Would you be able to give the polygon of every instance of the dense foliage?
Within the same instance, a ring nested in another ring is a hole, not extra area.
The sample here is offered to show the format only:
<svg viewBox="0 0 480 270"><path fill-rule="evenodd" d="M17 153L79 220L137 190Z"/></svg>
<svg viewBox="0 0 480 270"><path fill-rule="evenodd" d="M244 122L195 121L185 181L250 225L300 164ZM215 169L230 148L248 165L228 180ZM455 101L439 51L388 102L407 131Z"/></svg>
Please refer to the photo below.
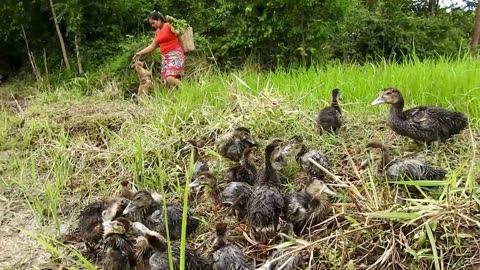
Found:
<svg viewBox="0 0 480 270"><path fill-rule="evenodd" d="M124 61L138 49L149 42L152 36L151 28L145 21L147 14L154 9L187 21L194 29L197 41L198 54L208 57L213 56L222 67L232 67L241 65L250 60L264 67L286 66L328 61L333 59L343 61L365 61L382 59L397 60L414 53L420 59L442 55L454 56L468 46L474 19L474 1L464 1L464 8L450 8L438 6L438 1L426 0L280 0L250 0L242 1L220 0L195 1L191 0L127 0L82 1L78 0L52 0L55 11L66 46L70 64L76 67L75 38L84 68L88 71L96 68L112 57L116 60L122 52ZM0 74L11 72L21 67L30 68L26 40L41 71L45 57L49 68L62 68L64 65L49 1L31 0L16 1L4 0L0 8L0 30L3 36L0 42Z"/></svg>

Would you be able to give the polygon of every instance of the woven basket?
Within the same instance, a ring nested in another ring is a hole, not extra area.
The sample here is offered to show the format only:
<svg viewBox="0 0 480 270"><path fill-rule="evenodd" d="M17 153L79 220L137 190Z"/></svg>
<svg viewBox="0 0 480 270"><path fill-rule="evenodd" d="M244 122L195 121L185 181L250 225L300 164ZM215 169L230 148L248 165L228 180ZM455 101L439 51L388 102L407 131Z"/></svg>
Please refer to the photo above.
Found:
<svg viewBox="0 0 480 270"><path fill-rule="evenodd" d="M189 52L195 50L194 40L193 35L193 31L192 27L188 27L179 37L180 44L184 52Z"/></svg>

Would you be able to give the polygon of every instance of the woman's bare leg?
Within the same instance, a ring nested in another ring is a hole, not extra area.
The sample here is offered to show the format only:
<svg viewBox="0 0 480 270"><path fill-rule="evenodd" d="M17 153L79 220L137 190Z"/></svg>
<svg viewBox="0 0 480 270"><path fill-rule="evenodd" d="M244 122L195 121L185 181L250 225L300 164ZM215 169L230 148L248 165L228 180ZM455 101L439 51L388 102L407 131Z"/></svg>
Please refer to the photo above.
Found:
<svg viewBox="0 0 480 270"><path fill-rule="evenodd" d="M181 81L177 78L173 76L170 76L166 77L167 84L172 85L170 86L176 87L181 86Z"/></svg>

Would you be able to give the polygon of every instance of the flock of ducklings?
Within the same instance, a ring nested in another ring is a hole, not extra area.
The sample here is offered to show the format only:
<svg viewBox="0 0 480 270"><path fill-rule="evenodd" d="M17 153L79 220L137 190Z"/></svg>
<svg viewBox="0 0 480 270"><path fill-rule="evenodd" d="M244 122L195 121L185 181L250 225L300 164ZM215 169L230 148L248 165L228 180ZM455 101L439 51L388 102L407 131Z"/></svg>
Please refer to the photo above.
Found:
<svg viewBox="0 0 480 270"><path fill-rule="evenodd" d="M247 128L239 127L232 131L218 136L215 141L216 151L224 157L236 163L223 174L220 184L207 163L197 152L201 145L195 140L190 141L194 148L195 166L189 188L195 192L204 192L215 207L227 207L238 221L244 221L253 238L260 243L273 238L278 231L285 232L291 230L299 236L309 231L311 227L325 220L330 212L329 196L335 194L324 181L330 168L329 160L321 151L307 148L299 135L286 140L272 139L264 149L263 165L258 168L249 157L260 147ZM182 218L182 206L177 204L164 204L161 195L143 190L134 192L129 189L128 182L122 182L123 189L119 195L107 201L93 202L81 212L78 226L81 237L90 251L101 245L102 269L169 269L168 250L170 246L174 270L180 267L180 243ZM394 132L421 142L444 141L466 128L468 122L465 114L431 106L421 106L403 111L404 100L399 90L388 87L371 105L384 103L391 104L388 124ZM227 224L220 222L215 225L216 239L207 258L187 246L185 252L185 269L255 269L254 265L237 245L226 240ZM442 179L447 172L416 159L400 159L389 161L387 148L378 142L370 142L366 147L382 149L383 157L380 167L388 179ZM290 153L294 153L299 169L308 176L307 185L300 191L282 192L277 172L283 168ZM319 130L337 134L342 126L342 113L338 102L339 90L332 90L332 104L318 112L317 123ZM281 252L273 252L273 262L264 265L262 269L298 269L305 262L300 256L282 256ZM200 221L188 210L186 214L186 237L194 234Z"/></svg>

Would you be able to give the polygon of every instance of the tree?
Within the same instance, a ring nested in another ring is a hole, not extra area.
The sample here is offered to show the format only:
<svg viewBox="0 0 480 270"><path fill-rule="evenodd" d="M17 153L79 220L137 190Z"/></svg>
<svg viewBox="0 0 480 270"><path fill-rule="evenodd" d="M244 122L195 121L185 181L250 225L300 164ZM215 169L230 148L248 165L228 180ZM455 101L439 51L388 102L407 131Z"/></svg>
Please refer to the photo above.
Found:
<svg viewBox="0 0 480 270"><path fill-rule="evenodd" d="M78 72L80 74L84 74L80 53L80 42L83 19L83 7L79 0L69 0L63 1L59 0L55 5L55 9L58 11L57 20L63 23L66 27L66 37L73 35L74 41L74 47L76 55Z"/></svg>
<svg viewBox="0 0 480 270"><path fill-rule="evenodd" d="M70 67L66 50L63 38L59 25L55 12L54 5L52 0L49 0L50 7L54 21L54 22L59 40L61 47L62 53L67 70L70 70Z"/></svg>
<svg viewBox="0 0 480 270"><path fill-rule="evenodd" d="M476 53L480 37L480 0L478 0L477 3L477 5L475 19L473 32L471 44L471 48L473 53Z"/></svg>
<svg viewBox="0 0 480 270"><path fill-rule="evenodd" d="M433 16L437 13L436 12L438 5L438 1L436 0L429 0L428 3L428 9L430 13L431 16Z"/></svg>

